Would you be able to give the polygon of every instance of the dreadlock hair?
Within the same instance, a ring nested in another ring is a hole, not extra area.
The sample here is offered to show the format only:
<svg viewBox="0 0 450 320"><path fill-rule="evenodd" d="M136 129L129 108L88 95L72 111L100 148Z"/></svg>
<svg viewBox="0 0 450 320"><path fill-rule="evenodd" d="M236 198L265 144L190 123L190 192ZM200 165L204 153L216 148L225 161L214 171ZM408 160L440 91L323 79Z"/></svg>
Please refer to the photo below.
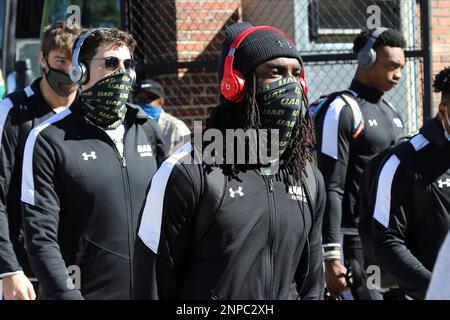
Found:
<svg viewBox="0 0 450 320"><path fill-rule="evenodd" d="M252 129L261 129L260 114L260 109L256 101L256 94L257 86L256 75L254 72L246 79L248 84L246 99L241 103L234 103L227 100L221 95L221 104L213 109L209 117L206 121L206 129L218 129L225 136L225 129L241 129L245 130ZM306 111L304 117L300 111L300 116L293 129L291 138L288 146L280 158L284 161L284 167L286 167L296 180L301 180L301 176L302 172L306 175L305 167L307 162L312 160L311 149L314 144L313 123L308 111ZM235 178L240 169L234 164L228 164L226 163L222 166L224 174ZM302 107L309 111L307 98L303 91L302 98ZM226 150L226 142L224 138L224 150ZM210 143L209 142L204 142L204 146Z"/></svg>
<svg viewBox="0 0 450 320"><path fill-rule="evenodd" d="M435 77L435 79L433 85L434 92L438 93L441 92L443 98L447 100L450 100L450 67L446 67L438 73Z"/></svg>

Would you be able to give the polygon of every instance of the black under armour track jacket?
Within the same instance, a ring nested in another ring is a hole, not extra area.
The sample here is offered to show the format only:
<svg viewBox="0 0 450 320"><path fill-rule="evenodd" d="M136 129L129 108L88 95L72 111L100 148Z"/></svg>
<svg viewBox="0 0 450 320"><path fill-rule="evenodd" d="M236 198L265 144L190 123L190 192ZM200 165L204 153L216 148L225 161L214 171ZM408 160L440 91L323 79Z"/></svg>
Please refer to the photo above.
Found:
<svg viewBox="0 0 450 320"><path fill-rule="evenodd" d="M395 147L392 156L388 158L382 168L375 190L365 191L373 194L374 207L371 232L374 240L374 247L376 258L382 269L392 275L409 296L416 299L424 299L436 258L440 248L450 227L450 142L445 138L443 128L438 119L433 119L421 129L419 134L415 136L409 141Z"/></svg>
<svg viewBox="0 0 450 320"><path fill-rule="evenodd" d="M29 277L33 276L25 250L20 199L23 150L26 139L32 127L40 124L55 114L43 97L40 88L42 78L38 78L28 87L10 94L0 103L0 137L1 141L0 150L0 278L23 271Z"/></svg>
<svg viewBox="0 0 450 320"><path fill-rule="evenodd" d="M400 114L388 105L382 97L383 93L354 79L349 89L354 93L364 124L364 130L355 138L354 126L358 116L354 114L351 107L340 97L336 98L330 105L316 116L315 120L317 140L317 153L318 167L323 175L325 183L327 196L327 203L323 220L323 245L334 245L339 246L341 232L346 229L357 234L358 213L355 207L358 199L359 183L365 166L371 158L394 143L397 137L405 132Z"/></svg>
<svg viewBox="0 0 450 320"><path fill-rule="evenodd" d="M324 287L321 240L321 223L325 200L325 192L322 177L315 167L314 172L317 188L314 213L310 212L303 189L298 181L292 183L286 169L280 168L274 176L263 176L258 168L241 168L236 179L228 180L220 205L203 234L196 236L196 218L204 193L207 170L202 169L202 164L195 164L192 143L187 143L164 162L155 175L151 185L139 230L139 236L137 241L135 270L136 298L141 299L274 299L322 299Z"/></svg>
<svg viewBox="0 0 450 320"><path fill-rule="evenodd" d="M115 144L105 131L85 120L76 101L70 108L54 116L31 131L25 147L23 166L22 196L26 244L31 264L39 281L42 299L130 299L132 289L132 260L137 224L152 177L164 155L163 146L156 123L139 108L129 105L126 113L123 157L119 152ZM155 145L153 149L146 126L153 128ZM70 284L69 276L73 276L75 287ZM78 278L81 289L76 288Z"/></svg>

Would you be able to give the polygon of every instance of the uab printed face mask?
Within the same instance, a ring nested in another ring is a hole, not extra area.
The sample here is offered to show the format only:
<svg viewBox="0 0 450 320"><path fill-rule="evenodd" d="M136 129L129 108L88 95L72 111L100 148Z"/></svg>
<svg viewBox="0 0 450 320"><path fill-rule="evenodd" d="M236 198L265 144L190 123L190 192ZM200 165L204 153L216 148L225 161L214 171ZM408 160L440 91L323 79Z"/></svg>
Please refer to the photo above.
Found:
<svg viewBox="0 0 450 320"><path fill-rule="evenodd" d="M279 144L280 156L285 151L290 141L293 129L299 117L302 103L302 96L301 85L295 77L287 77L271 83L257 89L256 100L258 104L260 111L261 126L265 129L279 129Z"/></svg>
<svg viewBox="0 0 450 320"><path fill-rule="evenodd" d="M91 88L80 93L81 108L86 117L95 124L106 129L115 129L124 121L127 109L126 105L132 86L133 81L129 74L122 70L119 70L98 82Z"/></svg>

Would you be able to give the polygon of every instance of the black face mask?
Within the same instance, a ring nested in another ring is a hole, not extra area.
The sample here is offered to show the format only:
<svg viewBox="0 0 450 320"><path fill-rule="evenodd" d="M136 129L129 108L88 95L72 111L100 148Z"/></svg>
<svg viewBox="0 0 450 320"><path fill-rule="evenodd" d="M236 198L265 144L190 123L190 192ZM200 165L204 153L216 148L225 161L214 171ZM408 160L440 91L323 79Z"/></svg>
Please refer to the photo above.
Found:
<svg viewBox="0 0 450 320"><path fill-rule="evenodd" d="M285 151L289 144L293 129L299 118L302 104L302 91L301 86L296 77L286 77L257 89L256 98L260 111L261 127L265 129L279 129L279 146L280 156Z"/></svg>
<svg viewBox="0 0 450 320"><path fill-rule="evenodd" d="M115 129L124 121L127 109L126 105L132 86L133 81L130 75L124 71L119 70L98 82L91 88L80 93L81 108L86 117L95 124L106 129Z"/></svg>

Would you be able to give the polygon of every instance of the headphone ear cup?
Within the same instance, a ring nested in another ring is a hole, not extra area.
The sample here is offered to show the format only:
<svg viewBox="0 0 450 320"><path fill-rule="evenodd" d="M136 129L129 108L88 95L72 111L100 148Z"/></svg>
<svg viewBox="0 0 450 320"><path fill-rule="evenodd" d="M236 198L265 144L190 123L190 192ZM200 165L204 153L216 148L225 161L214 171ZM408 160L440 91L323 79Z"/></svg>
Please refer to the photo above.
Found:
<svg viewBox="0 0 450 320"><path fill-rule="evenodd" d="M79 85L83 85L87 83L88 82L90 77L88 68L84 62L80 62L79 64L81 72L81 75L80 80L78 83Z"/></svg>
<svg viewBox="0 0 450 320"><path fill-rule="evenodd" d="M80 61L78 65L73 65L71 68L70 74L70 78L71 80L79 85L83 85L87 83L89 80L89 73L85 63L81 62Z"/></svg>
<svg viewBox="0 0 450 320"><path fill-rule="evenodd" d="M359 52L358 53L357 58L359 66L365 68L368 63L368 61L367 52L362 50Z"/></svg>
<svg viewBox="0 0 450 320"><path fill-rule="evenodd" d="M368 50L370 51L360 51L358 54L358 64L362 67L366 69L367 69L373 66L376 61L376 52L372 49Z"/></svg>
<svg viewBox="0 0 450 320"><path fill-rule="evenodd" d="M376 51L371 48L370 51L369 55L370 61L370 65L369 63L368 68L372 67L375 63L377 59L377 56Z"/></svg>
<svg viewBox="0 0 450 320"><path fill-rule="evenodd" d="M70 71L70 79L74 82L78 84L81 78L81 72L82 72L79 65L77 65L73 64Z"/></svg>
<svg viewBox="0 0 450 320"><path fill-rule="evenodd" d="M231 74L224 75L224 76L221 82L221 92L224 97L228 100L234 102L242 102L245 97L245 79L239 71L233 70Z"/></svg>
<svg viewBox="0 0 450 320"><path fill-rule="evenodd" d="M245 78L242 74L242 73L236 70L234 70L234 77L237 84L237 95L233 102L241 102L245 99L246 93L246 82Z"/></svg>

